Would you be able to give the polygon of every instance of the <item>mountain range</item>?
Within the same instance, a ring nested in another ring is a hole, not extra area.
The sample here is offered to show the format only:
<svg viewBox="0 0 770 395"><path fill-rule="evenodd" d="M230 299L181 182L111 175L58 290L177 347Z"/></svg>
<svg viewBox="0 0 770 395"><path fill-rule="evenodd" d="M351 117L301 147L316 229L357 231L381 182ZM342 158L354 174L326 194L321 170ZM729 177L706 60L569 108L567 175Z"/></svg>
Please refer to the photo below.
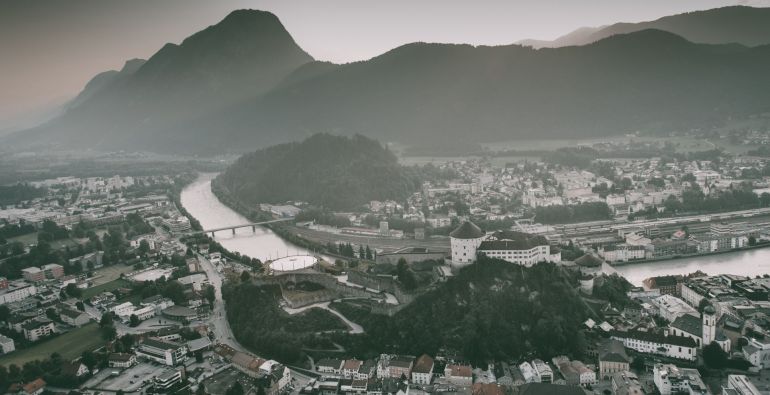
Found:
<svg viewBox="0 0 770 395"><path fill-rule="evenodd" d="M406 44L369 60L340 65L315 60L298 46L274 14L245 9L231 13L221 22L187 38L180 45L168 44L146 61L132 60L121 70L98 74L58 117L41 126L5 137L2 143L16 146L143 150L198 153L245 152L273 144L301 139L319 132L350 135L361 134L385 141L424 144L439 141L490 142L520 138L598 137L636 131L665 131L716 128L731 119L740 119L770 112L770 8L731 7L677 15L641 24L619 24L596 29L583 29L550 45L485 46L420 43Z"/></svg>
<svg viewBox="0 0 770 395"><path fill-rule="evenodd" d="M770 8L755 8L742 6L727 7L668 16L652 21L637 23L618 23L607 26L595 27L583 27L551 41L530 39L517 42L518 44L541 48L547 47L551 48L589 44L614 35L623 34L649 29L655 29L667 31L681 36L694 43L721 44L737 43L749 46L770 44Z"/></svg>

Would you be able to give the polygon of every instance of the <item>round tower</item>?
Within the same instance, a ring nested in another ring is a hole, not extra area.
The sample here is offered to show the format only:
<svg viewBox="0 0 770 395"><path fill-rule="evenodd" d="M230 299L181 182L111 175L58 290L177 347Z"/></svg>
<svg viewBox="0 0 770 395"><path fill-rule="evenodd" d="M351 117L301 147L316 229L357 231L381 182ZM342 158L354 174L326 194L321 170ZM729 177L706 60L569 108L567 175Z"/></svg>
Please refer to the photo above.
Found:
<svg viewBox="0 0 770 395"><path fill-rule="evenodd" d="M702 315L702 347L704 347L712 342L716 340L716 312L713 306L709 305L704 308Z"/></svg>
<svg viewBox="0 0 770 395"><path fill-rule="evenodd" d="M468 264L476 261L477 249L485 237L484 233L478 226L467 220L456 229L450 233L450 241L452 261L457 264Z"/></svg>

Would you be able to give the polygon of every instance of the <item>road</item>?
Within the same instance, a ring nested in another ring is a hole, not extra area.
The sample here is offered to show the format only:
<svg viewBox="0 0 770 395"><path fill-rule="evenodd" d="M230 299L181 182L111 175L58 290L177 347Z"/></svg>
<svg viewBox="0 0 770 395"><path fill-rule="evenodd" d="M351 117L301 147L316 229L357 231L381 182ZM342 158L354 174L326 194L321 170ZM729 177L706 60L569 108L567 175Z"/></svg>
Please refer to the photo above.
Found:
<svg viewBox="0 0 770 395"><path fill-rule="evenodd" d="M339 317L350 328L349 333L353 334L357 334L364 333L364 330L362 326L356 323L351 321L346 317L337 311L329 307L330 302L320 302L322 303L317 303L298 308L282 307L285 311L292 315L297 314L312 308L319 308L324 309Z"/></svg>
<svg viewBox="0 0 770 395"><path fill-rule="evenodd" d="M210 284L215 287L215 302L208 322L210 331L213 332L216 342L228 345L234 349L241 352L250 353L246 348L236 341L226 318L226 313L225 306L221 291L223 281L222 276L208 259L198 253L198 258Z"/></svg>

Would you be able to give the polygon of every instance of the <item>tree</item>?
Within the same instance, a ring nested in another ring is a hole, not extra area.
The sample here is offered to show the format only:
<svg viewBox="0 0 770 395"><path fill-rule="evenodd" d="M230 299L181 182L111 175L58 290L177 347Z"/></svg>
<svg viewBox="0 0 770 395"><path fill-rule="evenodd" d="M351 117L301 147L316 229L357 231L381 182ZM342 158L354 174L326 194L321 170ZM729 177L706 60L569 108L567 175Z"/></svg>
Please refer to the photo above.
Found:
<svg viewBox="0 0 770 395"><path fill-rule="evenodd" d="M703 358L705 363L709 368L716 369L722 369L726 367L728 363L728 356L726 352L722 349L720 345L715 342L713 342L703 348Z"/></svg>
<svg viewBox="0 0 770 395"><path fill-rule="evenodd" d="M85 366L89 368L89 370L93 370L96 366L97 365L97 361L96 357L92 351L84 351L81 355L81 361Z"/></svg>
<svg viewBox="0 0 770 395"><path fill-rule="evenodd" d="M0 322L7 322L8 318L9 318L11 313L9 307L5 305L0 305Z"/></svg>
<svg viewBox="0 0 770 395"><path fill-rule="evenodd" d="M243 395L244 391L242 386L239 381L235 381L235 383L229 388L227 390L225 394L228 395Z"/></svg>
<svg viewBox="0 0 770 395"><path fill-rule="evenodd" d="M130 319L129 317L130 322L129 326L134 327L138 326L141 322L138 317L134 314L131 314Z"/></svg>
<svg viewBox="0 0 770 395"><path fill-rule="evenodd" d="M110 326L114 325L113 324L114 319L112 313L108 312L109 313L104 313L101 317L99 323L100 327Z"/></svg>
<svg viewBox="0 0 770 395"><path fill-rule="evenodd" d="M80 311L85 311L85 307L83 302L81 301L77 301L75 307Z"/></svg>
<svg viewBox="0 0 770 395"><path fill-rule="evenodd" d="M403 285L405 289L410 290L416 288L417 284L414 274L409 268L405 258L400 258L397 264L397 277L399 282Z"/></svg>
<svg viewBox="0 0 770 395"><path fill-rule="evenodd" d="M140 255L144 255L148 253L150 249L150 247L149 243L146 239L142 239L139 244L137 251Z"/></svg>
<svg viewBox="0 0 770 395"><path fill-rule="evenodd" d="M214 305L213 304L216 298L215 290L214 286L210 285L209 285L205 288L204 295L204 296L209 303L210 304Z"/></svg>
<svg viewBox="0 0 770 395"><path fill-rule="evenodd" d="M365 256L367 260L371 260L373 259L373 255L372 251L368 245L367 244L365 251Z"/></svg>
<svg viewBox="0 0 770 395"><path fill-rule="evenodd" d="M80 298L82 295L82 290L75 285L77 284L71 283L66 285L65 291L68 296L75 298Z"/></svg>
<svg viewBox="0 0 770 395"><path fill-rule="evenodd" d="M243 272L242 270L240 277L241 281L245 283L250 281L251 277L250 273L246 270L244 270Z"/></svg>
<svg viewBox="0 0 770 395"><path fill-rule="evenodd" d="M47 318L53 321L59 321L60 319L58 312L53 308L47 308L45 312Z"/></svg>

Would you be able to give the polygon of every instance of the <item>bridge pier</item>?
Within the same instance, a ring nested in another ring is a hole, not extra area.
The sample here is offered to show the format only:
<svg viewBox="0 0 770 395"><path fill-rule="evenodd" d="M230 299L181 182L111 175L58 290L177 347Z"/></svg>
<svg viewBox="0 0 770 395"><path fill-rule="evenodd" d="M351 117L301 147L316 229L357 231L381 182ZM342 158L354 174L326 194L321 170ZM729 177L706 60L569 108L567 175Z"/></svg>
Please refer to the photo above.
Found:
<svg viewBox="0 0 770 395"><path fill-rule="evenodd" d="M236 231L236 228L234 227L230 230L232 230L232 234L235 235L236 233L235 229Z"/></svg>
<svg viewBox="0 0 770 395"><path fill-rule="evenodd" d="M215 232L211 232L211 238L214 238L215 236Z"/></svg>
<svg viewBox="0 0 770 395"><path fill-rule="evenodd" d="M256 233L256 227L257 226L253 225L250 227L252 228L252 232L255 233Z"/></svg>

